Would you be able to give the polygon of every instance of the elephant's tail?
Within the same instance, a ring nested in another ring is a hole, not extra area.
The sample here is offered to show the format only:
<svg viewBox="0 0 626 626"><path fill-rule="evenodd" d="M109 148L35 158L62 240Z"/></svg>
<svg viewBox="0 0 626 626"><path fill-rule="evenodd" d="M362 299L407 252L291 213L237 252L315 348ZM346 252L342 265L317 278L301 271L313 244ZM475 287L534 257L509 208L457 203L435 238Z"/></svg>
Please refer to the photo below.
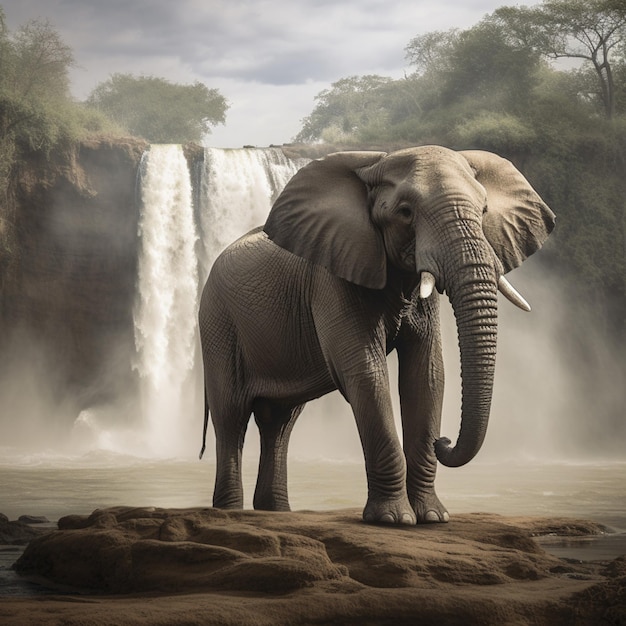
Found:
<svg viewBox="0 0 626 626"><path fill-rule="evenodd" d="M202 446L201 450L199 454L199 459L201 460L205 451L206 447L206 439L209 417L209 407L206 392L206 388L205 386L204 399L204 420L203 433Z"/></svg>

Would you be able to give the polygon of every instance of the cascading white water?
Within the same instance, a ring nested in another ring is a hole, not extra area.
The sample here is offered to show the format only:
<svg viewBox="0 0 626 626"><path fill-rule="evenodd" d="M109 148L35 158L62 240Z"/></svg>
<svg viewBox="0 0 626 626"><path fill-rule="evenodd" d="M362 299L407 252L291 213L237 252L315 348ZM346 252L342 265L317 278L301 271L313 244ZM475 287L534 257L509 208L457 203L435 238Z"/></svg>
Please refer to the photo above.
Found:
<svg viewBox="0 0 626 626"><path fill-rule="evenodd" d="M134 313L136 356L134 367L140 377L139 410L141 417L138 433L132 440L144 448L138 452L158 456L194 455L200 433L202 388L196 318L199 295L211 265L219 253L234 239L264 222L273 200L304 161L298 162L287 159L279 148L234 150L206 149L203 169L197 182L200 186L194 211L192 185L187 161L180 145L152 145L142 164L140 187L142 209L139 234L140 242L137 293Z"/></svg>
<svg viewBox="0 0 626 626"><path fill-rule="evenodd" d="M251 229L264 223L272 203L295 172L306 163L305 159L292 160L287 158L280 148L252 149L222 149L206 148L201 182L201 208L199 219L201 233L199 257L201 278L205 279L215 258L228 244Z"/></svg>
<svg viewBox="0 0 626 626"><path fill-rule="evenodd" d="M194 220L191 183L187 161L180 145L152 145L146 157L141 179L141 196L142 210L139 227L140 243L136 304L134 310L136 357L134 367L140 376L140 403L146 443L151 453L157 455L170 454L176 450L179 434L184 432L184 422L190 418L184 414L191 409L190 400L193 395L191 388L196 346L195 336L198 283L198 265L195 248L198 237Z"/></svg>

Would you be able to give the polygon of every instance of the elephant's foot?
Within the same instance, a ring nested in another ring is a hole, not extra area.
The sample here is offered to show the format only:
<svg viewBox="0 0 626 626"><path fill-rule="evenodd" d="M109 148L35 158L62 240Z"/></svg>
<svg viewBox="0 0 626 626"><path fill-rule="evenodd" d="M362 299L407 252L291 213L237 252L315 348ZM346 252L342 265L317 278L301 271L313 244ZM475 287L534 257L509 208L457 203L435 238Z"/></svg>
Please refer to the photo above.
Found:
<svg viewBox="0 0 626 626"><path fill-rule="evenodd" d="M243 509L243 501L226 499L215 499L214 497L213 503L213 507L219 509L226 509L239 510Z"/></svg>
<svg viewBox="0 0 626 626"><path fill-rule="evenodd" d="M291 511L288 499L283 496L277 496L273 494L265 495L259 495L255 494L253 501L253 506L255 510L276 511Z"/></svg>
<svg viewBox="0 0 626 626"><path fill-rule="evenodd" d="M238 488L230 488L216 487L213 498L213 507L221 509L243 509L243 491Z"/></svg>
<svg viewBox="0 0 626 626"><path fill-rule="evenodd" d="M417 524L415 514L405 496L393 498L375 497L370 496L363 512L363 518L365 522L370 523L413 525Z"/></svg>
<svg viewBox="0 0 626 626"><path fill-rule="evenodd" d="M442 504L434 491L419 494L411 499L415 503L414 508L417 518L417 524L430 523L444 523L449 521L449 513L443 504Z"/></svg>

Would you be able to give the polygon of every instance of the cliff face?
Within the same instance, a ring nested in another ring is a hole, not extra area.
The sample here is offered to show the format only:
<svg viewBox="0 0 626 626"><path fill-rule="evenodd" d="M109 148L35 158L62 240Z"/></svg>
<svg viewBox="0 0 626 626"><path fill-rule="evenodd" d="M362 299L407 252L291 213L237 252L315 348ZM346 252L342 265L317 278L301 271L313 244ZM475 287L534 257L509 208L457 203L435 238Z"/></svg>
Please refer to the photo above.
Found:
<svg viewBox="0 0 626 626"><path fill-rule="evenodd" d="M48 160L34 157L19 163L14 181L11 220L11 253L2 278L2 297L0 343L4 356L0 377L6 379L18 368L24 368L30 360L37 360L32 366L48 373L55 401L65 402L71 396L79 409L107 396L130 372L129 350L132 346L132 314L137 258L137 230L139 211L135 196L137 172L146 143L130 139L113 143L102 140L80 144L71 154L54 155ZM111 368L103 365L114 360L124 369L110 376Z"/></svg>
<svg viewBox="0 0 626 626"><path fill-rule="evenodd" d="M69 152L53 154L48 159L34 153L18 162L13 175L9 205L0 208L0 355L0 415L10 412L19 417L25 413L23 399L30 394L38 403L37 411L47 423L51 420L45 413L61 406L64 420L73 420L82 409L112 400L135 387L136 377L131 368L134 354L133 315L138 255L138 228L140 209L137 199L137 175L143 153L150 147L146 142L133 138L85 141ZM315 158L333 150L332 146L305 146L282 146L286 156ZM188 143L183 150L193 172L194 164L204 158L204 148ZM6 401L13 394L17 401Z"/></svg>

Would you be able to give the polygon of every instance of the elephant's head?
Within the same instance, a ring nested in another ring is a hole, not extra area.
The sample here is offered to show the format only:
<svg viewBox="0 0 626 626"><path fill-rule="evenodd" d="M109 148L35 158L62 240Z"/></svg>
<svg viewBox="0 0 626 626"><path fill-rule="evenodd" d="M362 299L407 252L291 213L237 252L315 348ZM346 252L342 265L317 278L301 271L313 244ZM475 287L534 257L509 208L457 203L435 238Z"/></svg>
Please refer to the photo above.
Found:
<svg viewBox="0 0 626 626"><path fill-rule="evenodd" d="M371 289L385 288L389 264L405 271L416 272L420 279L419 295L427 299L435 287L450 298L456 318L460 347L463 391L461 429L455 447L445 436L434 443L438 460L448 466L460 466L471 460L480 449L486 433L491 401L496 352L498 288L519 307L530 309L502 275L514 268L541 246L554 226L554 215L512 163L494 154L481 151L456 152L439 146L423 146L386 154L379 152L340 152L308 164L295 175L274 205L264 228L274 242L293 253L321 265L339 277Z"/></svg>

